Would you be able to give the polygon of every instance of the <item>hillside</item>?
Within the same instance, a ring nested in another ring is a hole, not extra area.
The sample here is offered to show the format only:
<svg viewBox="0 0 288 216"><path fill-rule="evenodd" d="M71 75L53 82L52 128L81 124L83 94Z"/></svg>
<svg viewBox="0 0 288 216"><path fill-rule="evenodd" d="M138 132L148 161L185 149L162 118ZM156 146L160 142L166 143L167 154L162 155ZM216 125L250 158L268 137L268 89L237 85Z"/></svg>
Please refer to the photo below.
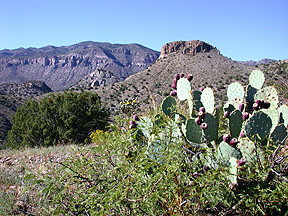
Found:
<svg viewBox="0 0 288 216"><path fill-rule="evenodd" d="M31 80L36 80L45 82L53 91L63 90L78 82L78 81L97 69L102 69L110 71L118 78L123 79L130 75L143 70L157 59L160 53L138 44L126 44L128 45L93 42L83 42L74 45L58 47L48 46L41 48L29 48L27 49L21 48L14 50L0 50L0 84L6 83L21 82Z"/></svg>
<svg viewBox="0 0 288 216"><path fill-rule="evenodd" d="M166 54L167 49L162 48L161 58L159 58L151 65L146 69L140 72L130 76L125 80L108 86L100 87L96 90L98 94L102 96L103 100L109 104L111 104L111 108L114 109L120 101L132 97L137 97L141 104L143 111L147 105L152 103L151 96L158 105L165 96L169 95L174 78L174 74L179 73L184 73L186 77L189 73L193 75L192 85L195 91L201 87L210 86L215 90L216 97L222 98L226 93L226 89L227 85L236 80L244 84L247 82L248 76L255 67L251 67L234 61L220 54L220 51L205 42L201 42L200 47L193 47L200 41L192 41L190 50L195 49L188 54L183 54L183 48L187 50L188 43L184 46L178 46L179 42L173 42L169 44L170 50L176 50ZM204 49L204 47L210 47L211 49Z"/></svg>
<svg viewBox="0 0 288 216"><path fill-rule="evenodd" d="M1 84L0 87L0 147L8 132L12 126L12 122L11 120L12 116L16 111L24 102L26 100L33 97L38 96L42 94L47 93L52 91L45 83L38 81L29 81L21 83Z"/></svg>
<svg viewBox="0 0 288 216"><path fill-rule="evenodd" d="M105 102L109 104L112 110L117 110L120 101L133 97L137 97L140 102L143 112L153 105L152 97L156 104L160 105L163 98L169 95L174 78L174 74L179 73L184 73L186 77L189 73L193 75L192 85L194 90L199 90L200 87L210 87L214 89L217 104L219 100L226 97L227 86L232 82L237 81L244 85L248 84L248 77L251 72L256 69L262 69L266 74L267 84L277 86L278 83L283 81L286 76L287 72L275 72L274 70L278 64L274 62L270 64L276 64L274 67L266 65L249 66L232 60L220 54L218 49L202 41L186 42L185 46L179 46L179 42L171 42L168 46L171 51L167 54L167 44L163 46L160 57L155 62L146 69L140 72L130 76L125 80L121 82L113 84L109 86L100 87L96 90ZM281 100L288 100L282 97ZM188 49L190 53L185 52Z"/></svg>

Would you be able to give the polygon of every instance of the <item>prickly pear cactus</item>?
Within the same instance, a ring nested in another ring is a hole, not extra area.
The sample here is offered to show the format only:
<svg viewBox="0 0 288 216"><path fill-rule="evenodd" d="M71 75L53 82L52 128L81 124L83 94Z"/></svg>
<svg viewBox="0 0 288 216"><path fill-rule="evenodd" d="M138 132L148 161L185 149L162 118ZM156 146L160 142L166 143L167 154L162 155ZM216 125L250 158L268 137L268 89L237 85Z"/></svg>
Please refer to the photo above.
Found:
<svg viewBox="0 0 288 216"><path fill-rule="evenodd" d="M231 183L236 184L237 184L237 171L238 163L238 159L234 157L231 157L229 161L230 166L229 167L230 176L229 176Z"/></svg>
<svg viewBox="0 0 288 216"><path fill-rule="evenodd" d="M277 110L278 109L270 108L268 109L261 109L261 111L269 116L272 122L272 125L270 130L271 132L275 129L279 122L279 118L280 116Z"/></svg>
<svg viewBox="0 0 288 216"><path fill-rule="evenodd" d="M201 96L201 101L203 105L204 106L207 113L213 114L214 110L214 107L215 103L213 90L210 88L205 88L202 93Z"/></svg>
<svg viewBox="0 0 288 216"><path fill-rule="evenodd" d="M257 92L257 89L253 87L250 85L248 85L246 89L246 101L250 103L254 101L254 97Z"/></svg>
<svg viewBox="0 0 288 216"><path fill-rule="evenodd" d="M208 142L210 142L216 140L217 140L218 136L218 124L217 120L214 116L209 113L206 113L206 115L204 119L204 122L207 123L208 127L204 130L203 129L204 137Z"/></svg>
<svg viewBox="0 0 288 216"><path fill-rule="evenodd" d="M204 107L203 103L202 105L201 98L202 92L198 91L194 91L192 94L193 102L194 100L193 106L194 104L194 109L199 110L200 107Z"/></svg>
<svg viewBox="0 0 288 216"><path fill-rule="evenodd" d="M193 117L192 119L188 119L186 120L185 129L185 133L187 140L188 140L193 143L202 143L202 131L200 127L200 126L195 123L195 119Z"/></svg>
<svg viewBox="0 0 288 216"><path fill-rule="evenodd" d="M239 138L239 142L237 145L238 149L241 151L242 155L243 158L249 163L253 163L257 162L257 154L259 159L262 164L265 162L265 157L264 153L260 148L259 146L257 149L257 153L256 150L254 142L247 138L241 138L240 140Z"/></svg>
<svg viewBox="0 0 288 216"><path fill-rule="evenodd" d="M252 71L252 72L249 77L249 83L252 87L257 89L261 89L265 81L265 78L263 72L259 70L256 70Z"/></svg>
<svg viewBox="0 0 288 216"><path fill-rule="evenodd" d="M238 109L234 111L230 114L229 123L229 128L231 136L232 137L233 137L237 138L239 135L241 131L242 127L243 120L242 118L242 114Z"/></svg>
<svg viewBox="0 0 288 216"><path fill-rule="evenodd" d="M236 157L234 158L240 159L242 156L241 152L235 148L231 146L227 143L223 141L222 141L218 147L218 157L221 161L222 160L226 163L228 162L231 157Z"/></svg>
<svg viewBox="0 0 288 216"><path fill-rule="evenodd" d="M270 86L268 86L264 88L259 90L254 96L254 100L263 100L270 103L270 109L272 108L276 109L278 108L278 104L279 100L278 99L278 95L277 91L274 87Z"/></svg>
<svg viewBox="0 0 288 216"><path fill-rule="evenodd" d="M286 105L281 105L278 110L279 115L281 115L281 118L285 127L288 127L288 106Z"/></svg>
<svg viewBox="0 0 288 216"><path fill-rule="evenodd" d="M283 125L285 124L280 124L276 127L275 128L271 134L269 138L273 145L277 144L276 145L283 141L284 139L287 135L287 128Z"/></svg>
<svg viewBox="0 0 288 216"><path fill-rule="evenodd" d="M170 96L166 97L162 102L162 106L161 104L162 110L164 113L166 115L170 117L176 113L176 101L173 97Z"/></svg>
<svg viewBox="0 0 288 216"><path fill-rule="evenodd" d="M191 86L190 82L186 79L184 78L180 78L177 83L177 95L179 100L182 101L186 100L189 96L189 92L191 92Z"/></svg>
<svg viewBox="0 0 288 216"><path fill-rule="evenodd" d="M245 127L245 133L249 139L254 140L255 140L255 138L260 141L261 141L269 135L272 126L272 122L269 116L263 112L261 111L257 111L248 119L244 127Z"/></svg>
<svg viewBox="0 0 288 216"><path fill-rule="evenodd" d="M227 89L227 94L229 101L234 107L238 107L240 103L242 103L244 102L244 98L245 92L243 87L240 83L236 82L235 82L231 84L230 84Z"/></svg>

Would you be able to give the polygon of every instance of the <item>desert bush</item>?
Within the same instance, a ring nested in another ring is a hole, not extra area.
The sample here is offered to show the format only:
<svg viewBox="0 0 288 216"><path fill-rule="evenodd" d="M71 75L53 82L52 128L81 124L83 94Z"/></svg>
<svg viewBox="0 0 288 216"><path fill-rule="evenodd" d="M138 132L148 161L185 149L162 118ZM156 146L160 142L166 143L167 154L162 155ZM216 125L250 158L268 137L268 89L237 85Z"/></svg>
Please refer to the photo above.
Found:
<svg viewBox="0 0 288 216"><path fill-rule="evenodd" d="M7 144L9 147L16 148L27 146L49 146L54 145L60 142L65 143L71 141L78 143L88 142L89 133L96 129L104 129L107 124L109 113L106 109L101 106L100 97L96 94L86 92L80 93L65 92L62 94L51 94L39 101L29 100L25 102L23 106L17 110L16 114L12 117L13 125L11 130L8 135Z"/></svg>

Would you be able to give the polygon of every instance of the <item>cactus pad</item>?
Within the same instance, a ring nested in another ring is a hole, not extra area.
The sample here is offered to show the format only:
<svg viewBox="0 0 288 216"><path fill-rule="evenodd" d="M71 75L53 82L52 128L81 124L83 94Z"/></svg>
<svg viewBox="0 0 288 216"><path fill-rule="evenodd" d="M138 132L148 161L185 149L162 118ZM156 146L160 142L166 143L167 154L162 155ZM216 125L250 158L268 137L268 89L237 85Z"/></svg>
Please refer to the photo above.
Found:
<svg viewBox="0 0 288 216"><path fill-rule="evenodd" d="M226 163L228 162L231 157L236 157L234 158L240 159L242 156L241 152L237 149L233 147L226 143L226 142L223 141L219 144L218 149L218 158L222 160Z"/></svg>
<svg viewBox="0 0 288 216"><path fill-rule="evenodd" d="M172 117L173 115L176 111L176 101L173 97L169 96L165 98L162 102L162 110L167 116Z"/></svg>
<svg viewBox="0 0 288 216"><path fill-rule="evenodd" d="M235 83L230 84L227 89L227 95L229 100L235 102L233 101L238 102L238 100L241 100L241 104L242 103L244 98L244 94L245 94L243 86L239 83L237 82L233 82Z"/></svg>
<svg viewBox="0 0 288 216"><path fill-rule="evenodd" d="M224 106L223 110L224 108L224 112L229 111L227 112L232 113L235 109L234 104L233 106L232 101L228 101Z"/></svg>
<svg viewBox="0 0 288 216"><path fill-rule="evenodd" d="M272 122L269 116L261 111L257 111L259 112L255 112L247 121L245 125L245 132L246 136L250 138L252 140L254 140L255 136L260 139L261 142L270 132L270 130L272 126Z"/></svg>
<svg viewBox="0 0 288 216"><path fill-rule="evenodd" d="M214 94L212 89L210 88L205 88L202 93L201 97L201 101L203 105L204 106L207 113L211 113L211 115L214 111L214 105L215 103L214 98Z"/></svg>
<svg viewBox="0 0 288 216"><path fill-rule="evenodd" d="M229 128L231 136L232 137L233 137L237 138L239 135L241 131L243 121L242 117L242 114L238 109L234 111L230 114L229 123Z"/></svg>
<svg viewBox="0 0 288 216"><path fill-rule="evenodd" d="M288 106L286 105L281 105L278 110L280 116L281 113L281 117L283 121L285 127L287 127L288 125Z"/></svg>
<svg viewBox="0 0 288 216"><path fill-rule="evenodd" d="M255 94L254 99L255 100L259 99L260 100L264 100L266 102L270 102L270 108L268 109L274 108L278 108L278 96L277 91L274 87L270 86L264 87L266 88L261 89Z"/></svg>
<svg viewBox="0 0 288 216"><path fill-rule="evenodd" d="M247 102L251 103L252 102L254 101L254 96L257 92L257 89L253 87L250 85L248 85L246 91L246 98Z"/></svg>
<svg viewBox="0 0 288 216"><path fill-rule="evenodd" d="M287 134L287 128L283 125L285 124L281 124L277 126L272 133L271 132L270 138L273 144L277 144L276 145L283 141Z"/></svg>
<svg viewBox="0 0 288 216"><path fill-rule="evenodd" d="M217 139L218 137L218 125L217 120L214 116L209 113L206 113L206 115L204 119L204 122L207 123L208 127L204 130L203 129L204 137L208 142L210 142Z"/></svg>
<svg viewBox="0 0 288 216"><path fill-rule="evenodd" d="M192 96L194 102L194 106L196 110L199 110L200 107L203 107L203 105L201 101L201 98L202 92L198 91L193 91Z"/></svg>
<svg viewBox="0 0 288 216"><path fill-rule="evenodd" d="M246 161L250 163L254 163L257 161L257 157L256 157L258 154L261 163L263 164L265 160L265 157L263 151L259 148L257 148L257 153L256 155L256 150L255 145L252 141L247 138L242 138L238 141L240 141L237 146L240 151L241 151L242 155L242 156Z"/></svg>
<svg viewBox="0 0 288 216"><path fill-rule="evenodd" d="M275 129L279 122L279 118L280 116L277 110L273 108L268 108L270 109L261 109L261 111L268 115L270 118L272 122L272 124L270 132L271 132Z"/></svg>
<svg viewBox="0 0 288 216"><path fill-rule="evenodd" d="M249 77L249 84L253 87L257 89L261 89L265 81L265 78L263 72L259 70L256 70L252 71L252 72Z"/></svg>
<svg viewBox="0 0 288 216"><path fill-rule="evenodd" d="M229 167L230 176L229 176L231 183L237 184L237 172L238 162L237 158L233 157L231 157L229 161L230 166Z"/></svg>
<svg viewBox="0 0 288 216"><path fill-rule="evenodd" d="M188 94L191 90L191 86L189 81L188 80L184 78L180 78L177 83L177 95L179 100L183 101L187 99L188 95Z"/></svg>
<svg viewBox="0 0 288 216"><path fill-rule="evenodd" d="M190 142L197 143L201 143L202 141L202 131L200 127L200 126L195 123L195 119L193 118L187 120L185 126L185 133L186 137Z"/></svg>

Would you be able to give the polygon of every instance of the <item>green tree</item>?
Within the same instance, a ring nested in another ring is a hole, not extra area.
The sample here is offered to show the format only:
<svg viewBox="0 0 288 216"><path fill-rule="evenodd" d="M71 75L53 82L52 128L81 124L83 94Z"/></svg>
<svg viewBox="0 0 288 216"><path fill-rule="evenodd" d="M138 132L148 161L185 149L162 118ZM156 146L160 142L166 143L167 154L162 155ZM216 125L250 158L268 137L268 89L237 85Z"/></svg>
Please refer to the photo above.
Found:
<svg viewBox="0 0 288 216"><path fill-rule="evenodd" d="M87 141L89 134L92 130L101 129L103 130L106 126L108 121L109 113L101 104L100 97L95 93L88 92L78 93L66 92L62 94L51 94L37 102L38 101L30 100L25 102L23 106L17 110L16 114L12 117L13 125L11 130L8 135L7 145L14 148L25 146L50 146L60 142L67 143L71 141L78 143L88 142Z"/></svg>

